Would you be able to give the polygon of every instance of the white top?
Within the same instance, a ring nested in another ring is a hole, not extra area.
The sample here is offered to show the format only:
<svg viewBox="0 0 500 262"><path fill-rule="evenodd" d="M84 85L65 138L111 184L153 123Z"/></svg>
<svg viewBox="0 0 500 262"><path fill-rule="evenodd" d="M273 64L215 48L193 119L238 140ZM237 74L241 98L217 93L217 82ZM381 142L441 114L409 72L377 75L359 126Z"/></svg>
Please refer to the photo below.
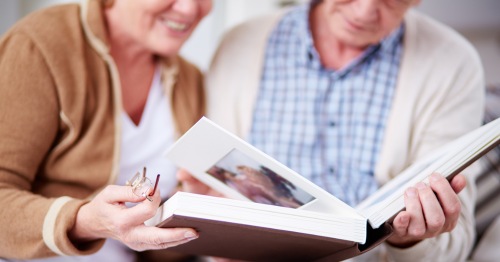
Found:
<svg viewBox="0 0 500 262"><path fill-rule="evenodd" d="M117 184L122 185L137 172L142 172L144 165L147 169L147 176L154 184L157 174L161 175L158 187L163 200L172 192L176 185L177 181L175 176L176 170L175 166L163 157L163 153L175 140L173 121L170 103L165 95L161 84L159 67L155 73L154 77L140 123L137 126L124 111L122 114L122 123L121 152L119 168L119 174L116 181Z"/></svg>

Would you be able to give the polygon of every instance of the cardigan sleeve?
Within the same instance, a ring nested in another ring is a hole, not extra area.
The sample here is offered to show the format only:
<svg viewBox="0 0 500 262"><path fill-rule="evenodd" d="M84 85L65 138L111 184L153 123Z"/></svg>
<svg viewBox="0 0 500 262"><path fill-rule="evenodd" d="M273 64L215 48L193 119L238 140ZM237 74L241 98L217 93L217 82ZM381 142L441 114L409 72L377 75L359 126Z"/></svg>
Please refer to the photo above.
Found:
<svg viewBox="0 0 500 262"><path fill-rule="evenodd" d="M0 43L0 183L0 230L3 234L0 238L0 257L23 259L46 257L55 255L86 254L97 251L102 243L94 243L78 248L72 244L67 235L67 231L72 228L79 207L86 202L67 197L49 198L33 193L37 183L44 183L40 176L44 171L40 169L58 134L59 116L57 93L50 69L45 62L42 54L28 35L14 29L4 37Z"/></svg>
<svg viewBox="0 0 500 262"><path fill-rule="evenodd" d="M400 73L405 77L405 81L399 80L407 86L406 91L405 109L393 108L399 111L408 110L406 117L400 118L401 122L407 121L410 127L407 143L399 143L408 145L405 163L410 164L429 153L436 148L480 126L483 116L485 88L482 66L477 52L459 35L426 18L420 17L418 30L408 31L413 38L408 37L408 44L404 47L413 54L407 56L405 72ZM461 214L457 225L454 230L448 233L444 233L434 238L424 240L412 247L404 249L398 249L387 245L388 256L391 260L400 261L462 261L466 260L473 245L475 236L474 223L474 206L476 191L474 181L477 165L473 165L463 172L467 179L468 185L459 195L462 206ZM410 29L414 25L407 21ZM394 119L393 123L400 122Z"/></svg>

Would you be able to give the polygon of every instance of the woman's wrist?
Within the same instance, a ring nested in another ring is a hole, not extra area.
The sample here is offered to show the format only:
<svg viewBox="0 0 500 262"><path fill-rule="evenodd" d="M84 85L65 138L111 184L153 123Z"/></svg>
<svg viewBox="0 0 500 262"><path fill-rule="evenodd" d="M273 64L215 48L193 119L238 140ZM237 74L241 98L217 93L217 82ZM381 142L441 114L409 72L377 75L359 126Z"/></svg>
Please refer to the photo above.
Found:
<svg viewBox="0 0 500 262"><path fill-rule="evenodd" d="M71 241L75 243L82 243L96 240L100 238L96 234L92 232L90 225L91 218L88 214L89 203L87 203L80 208L76 216L74 225L73 225L72 229L68 232L68 236Z"/></svg>

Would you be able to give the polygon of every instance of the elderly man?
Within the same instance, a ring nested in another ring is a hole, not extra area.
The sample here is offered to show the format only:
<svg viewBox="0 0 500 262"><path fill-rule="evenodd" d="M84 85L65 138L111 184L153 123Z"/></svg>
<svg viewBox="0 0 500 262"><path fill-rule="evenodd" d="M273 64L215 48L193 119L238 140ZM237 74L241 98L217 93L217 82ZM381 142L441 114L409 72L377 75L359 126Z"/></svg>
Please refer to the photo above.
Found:
<svg viewBox="0 0 500 262"><path fill-rule="evenodd" d="M208 117L246 140L351 205L357 204L411 164L439 146L479 126L482 118L484 94L483 72L478 55L468 42L449 28L411 9L419 0L326 0L316 1L270 16L247 22L230 31L224 38L207 75ZM384 248L387 253L386 259L410 261L457 261L466 259L473 244L473 202L475 190L471 182L466 188L468 176L459 175L450 182L439 176L431 176L429 185L420 183L406 190L405 195L406 210L399 213L393 222L394 233L380 249L367 253L367 257ZM186 174L180 174L188 190L202 192L206 189Z"/></svg>

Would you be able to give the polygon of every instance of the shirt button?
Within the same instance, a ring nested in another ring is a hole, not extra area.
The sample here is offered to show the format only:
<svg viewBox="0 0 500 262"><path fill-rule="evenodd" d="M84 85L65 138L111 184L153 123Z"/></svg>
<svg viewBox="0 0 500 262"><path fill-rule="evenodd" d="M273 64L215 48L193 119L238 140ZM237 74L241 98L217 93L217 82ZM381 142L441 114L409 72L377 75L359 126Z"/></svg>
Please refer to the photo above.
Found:
<svg viewBox="0 0 500 262"><path fill-rule="evenodd" d="M337 124L333 121L331 121L328 123L329 127L335 127L336 125Z"/></svg>
<svg viewBox="0 0 500 262"><path fill-rule="evenodd" d="M329 167L329 170L332 175L335 171L335 168L333 167Z"/></svg>

